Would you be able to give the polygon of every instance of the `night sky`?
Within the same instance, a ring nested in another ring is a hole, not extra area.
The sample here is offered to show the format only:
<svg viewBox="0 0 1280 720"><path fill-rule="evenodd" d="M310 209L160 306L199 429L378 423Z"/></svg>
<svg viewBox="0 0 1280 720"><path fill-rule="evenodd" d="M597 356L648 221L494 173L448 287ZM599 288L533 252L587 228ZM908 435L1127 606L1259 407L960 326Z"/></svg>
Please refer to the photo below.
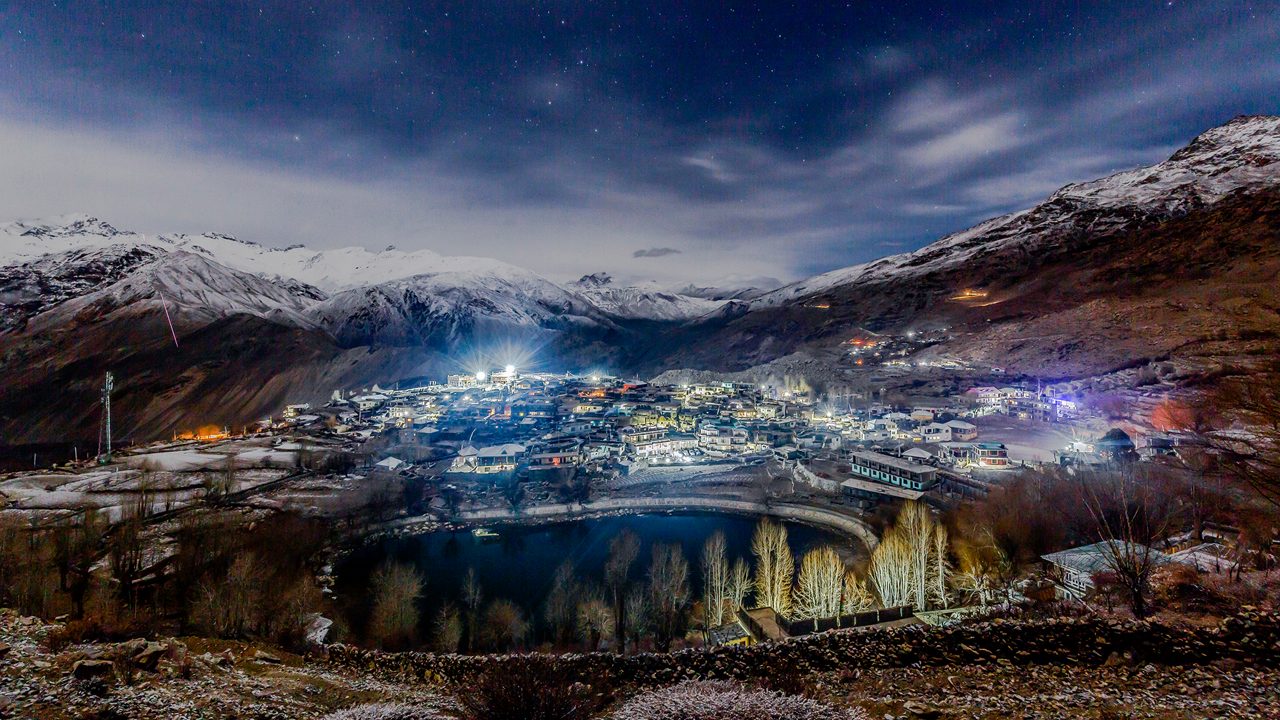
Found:
<svg viewBox="0 0 1280 720"><path fill-rule="evenodd" d="M1066 183L1162 159L1197 133L1239 114L1280 112L1280 2L852 2L441 2L41 2L0 2L0 220L85 212L141 232L222 231L270 245L401 247L497 257L561 280L601 269L629 278L717 280L728 275L792 278L911 249L995 214L1027 206Z"/></svg>

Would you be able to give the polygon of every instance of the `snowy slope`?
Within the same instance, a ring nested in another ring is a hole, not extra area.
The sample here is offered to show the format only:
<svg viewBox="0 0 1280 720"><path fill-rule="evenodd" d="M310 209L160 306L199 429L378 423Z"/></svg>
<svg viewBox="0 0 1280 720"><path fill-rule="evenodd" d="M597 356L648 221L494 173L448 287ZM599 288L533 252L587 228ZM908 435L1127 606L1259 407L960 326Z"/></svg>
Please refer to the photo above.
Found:
<svg viewBox="0 0 1280 720"><path fill-rule="evenodd" d="M693 319L715 311L723 305L725 301L688 296L667 290L654 283L626 286L615 284L612 277L605 273L597 273L583 277L571 285L571 289L584 297L603 312L618 318L681 321Z"/></svg>
<svg viewBox="0 0 1280 720"><path fill-rule="evenodd" d="M919 250L837 270L796 282L760 297L755 306L778 306L855 283L903 281L941 269L956 267L988 253L1014 250L1032 253L1044 243L1073 230L1102 233L1169 218L1216 203L1236 189L1262 186L1280 181L1280 116L1242 116L1202 134L1162 163L1064 187L1036 207L988 220L974 227L945 237Z"/></svg>
<svg viewBox="0 0 1280 720"><path fill-rule="evenodd" d="M500 264L493 269L429 273L338 293L310 310L308 315L342 342L349 345L377 342L395 345L417 344L454 347L474 334L610 326L608 318L591 303L532 272Z"/></svg>
<svg viewBox="0 0 1280 720"><path fill-rule="evenodd" d="M187 253L226 267L294 287L299 295L323 296L308 286L343 296L312 314L346 333L362 326L386 328L398 323L380 315L401 315L400 324L413 317L431 317L434 327L450 312L459 314L456 325L466 328L479 316L506 313L506 324L541 327L549 325L548 308L563 308L570 315L594 318L601 314L622 319L689 320L717 310L723 301L685 296L652 283L641 286L618 286L603 274L562 287L532 272L497 260L474 257L448 257L426 249L408 253L391 247L377 253L358 247L318 251L301 246L270 248L222 234L184 235L147 235L121 230L88 215L72 215L47 220L0 225L0 299L9 295L33 308L35 296L61 301L74 296L73 287L92 287L84 279L101 277L102 272L93 268L97 254L154 257L168 253ZM56 267L68 285L66 293L34 280ZM0 317L0 330L20 321ZM427 293L440 295L428 302ZM388 308L403 305L398 312Z"/></svg>
<svg viewBox="0 0 1280 720"><path fill-rule="evenodd" d="M140 266L154 261L160 256L159 252L146 246L127 244L117 244L104 247L87 247L58 254L41 256L29 262L0 266L0 333L22 328L30 318L58 304L119 281Z"/></svg>
<svg viewBox="0 0 1280 720"><path fill-rule="evenodd" d="M196 326L234 315L252 315L285 324L303 327L314 326L306 313L320 299L314 289L304 286L271 282L256 276L231 269L192 253L175 251L155 255L147 262L139 264L118 280L68 299L30 320L27 333L37 333L44 329L54 330L73 326L77 322L95 323L124 316L129 317L168 310L175 324Z"/></svg>
<svg viewBox="0 0 1280 720"><path fill-rule="evenodd" d="M407 252L390 247L377 253L358 246L316 251L300 245L283 248L271 248L220 233L147 235L118 229L99 219L83 214L74 214L36 221L18 221L0 225L0 266L34 261L46 255L129 244L165 251L179 250L195 254L234 269L267 277L293 279L331 293L423 274L468 273L498 275L508 273L519 275L529 272L504 262L486 258L442 255L430 250Z"/></svg>

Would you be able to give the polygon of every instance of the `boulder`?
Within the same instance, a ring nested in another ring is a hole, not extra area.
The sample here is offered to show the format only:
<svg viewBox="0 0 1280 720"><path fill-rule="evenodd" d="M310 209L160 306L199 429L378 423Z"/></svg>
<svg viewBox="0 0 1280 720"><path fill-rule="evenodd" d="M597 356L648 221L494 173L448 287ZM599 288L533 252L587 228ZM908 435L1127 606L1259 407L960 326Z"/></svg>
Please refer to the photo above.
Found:
<svg viewBox="0 0 1280 720"><path fill-rule="evenodd" d="M157 642L148 642L143 648L131 656L131 660L133 664L143 669L150 671L154 671L160 659L167 653L168 649L165 645Z"/></svg>
<svg viewBox="0 0 1280 720"><path fill-rule="evenodd" d="M255 661L267 664L281 664L283 661L278 657L261 650L255 650L253 657Z"/></svg>
<svg viewBox="0 0 1280 720"><path fill-rule="evenodd" d="M102 677L111 674L114 669L114 663L108 660L88 659L83 659L75 662L72 667L71 673L76 679L85 680L98 677Z"/></svg>

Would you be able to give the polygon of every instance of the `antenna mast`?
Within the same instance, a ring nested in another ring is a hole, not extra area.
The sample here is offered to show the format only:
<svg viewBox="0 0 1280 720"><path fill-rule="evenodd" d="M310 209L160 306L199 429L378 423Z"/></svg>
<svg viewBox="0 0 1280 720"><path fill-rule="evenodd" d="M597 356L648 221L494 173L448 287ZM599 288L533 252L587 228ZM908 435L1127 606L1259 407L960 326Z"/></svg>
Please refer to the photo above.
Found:
<svg viewBox="0 0 1280 720"><path fill-rule="evenodd" d="M108 371L105 376L102 394L102 399L104 418L105 452L99 460L103 463L109 462L111 458L111 439L112 435L111 426L111 413L110 398L113 387L114 378L112 373Z"/></svg>

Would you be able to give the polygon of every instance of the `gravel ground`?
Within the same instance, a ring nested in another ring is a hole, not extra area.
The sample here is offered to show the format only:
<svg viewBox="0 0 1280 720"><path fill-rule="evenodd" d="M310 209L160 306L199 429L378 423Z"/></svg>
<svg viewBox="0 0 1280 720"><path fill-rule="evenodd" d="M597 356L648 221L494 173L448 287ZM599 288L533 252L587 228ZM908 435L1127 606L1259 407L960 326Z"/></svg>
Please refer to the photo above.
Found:
<svg viewBox="0 0 1280 720"><path fill-rule="evenodd" d="M331 666L251 644L190 638L160 640L164 655L147 670L125 658L138 656L124 644L75 645L55 653L44 644L50 625L0 609L0 718L31 720L150 718L317 718L335 709L388 701L447 708L450 702L421 682L404 682ZM877 720L917 720L924 718L1119 720L1217 718L1280 718L1280 670L1249 667L1233 661L1201 666L1130 665L1120 661L1102 666L984 664L841 671L803 678L805 694L833 705L862 708ZM113 660L114 666L101 677L77 678L76 661Z"/></svg>
<svg viewBox="0 0 1280 720"><path fill-rule="evenodd" d="M0 609L0 718L28 720L227 718L256 719L316 718L336 709L365 703L392 700L423 705L442 705L446 702L420 685L410 686L336 670L272 649L262 656L262 648L247 644L187 638L160 642L169 649L152 672L134 667L126 679L115 644L76 645L54 653L42 643L50 627L33 618L22 618ZM78 679L73 673L76 661L97 658L115 660L115 670L101 678Z"/></svg>
<svg viewBox="0 0 1280 720"><path fill-rule="evenodd" d="M1113 720L1219 718L1280 718L1280 671L1225 663L1203 666L1158 666L1154 665L1098 667L1062 665L978 665L898 669L883 671L848 671L823 678L814 694L824 699L863 707L875 718L921 718L937 712L937 717L985 719L1044 718Z"/></svg>

